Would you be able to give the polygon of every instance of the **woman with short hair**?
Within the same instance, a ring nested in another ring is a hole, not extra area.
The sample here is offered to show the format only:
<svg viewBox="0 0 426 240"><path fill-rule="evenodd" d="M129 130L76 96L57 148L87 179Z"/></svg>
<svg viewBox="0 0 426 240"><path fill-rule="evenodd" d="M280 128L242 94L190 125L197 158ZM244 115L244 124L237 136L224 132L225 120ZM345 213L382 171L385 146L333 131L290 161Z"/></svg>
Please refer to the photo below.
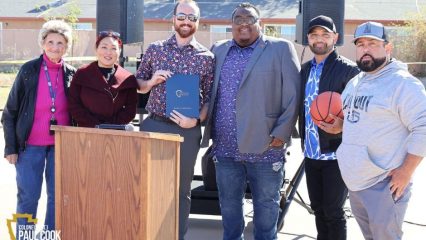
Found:
<svg viewBox="0 0 426 240"><path fill-rule="evenodd" d="M43 53L38 58L28 61L21 67L10 92L2 117L2 122L4 130L5 144L4 156L10 164L15 164L16 170L16 178L18 190L17 201L17 213L26 214L31 214L32 218L36 218L38 203L40 197L43 180L43 173L45 174L47 190L47 208L45 220L46 230L55 230L55 218L54 149L54 134L50 129L50 125L70 125L70 118L67 99L68 87L75 70L72 66L64 62L63 57L71 47L72 41L72 28L66 23L59 20L52 20L43 24L40 30L38 41ZM19 225L32 225L22 218L18 218L17 229L20 230Z"/></svg>

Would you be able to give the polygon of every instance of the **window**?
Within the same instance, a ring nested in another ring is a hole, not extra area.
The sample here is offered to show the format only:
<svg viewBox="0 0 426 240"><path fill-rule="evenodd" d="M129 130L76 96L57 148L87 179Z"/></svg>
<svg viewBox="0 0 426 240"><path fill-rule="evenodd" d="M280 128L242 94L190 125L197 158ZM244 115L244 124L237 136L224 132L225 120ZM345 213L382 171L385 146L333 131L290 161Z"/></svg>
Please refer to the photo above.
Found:
<svg viewBox="0 0 426 240"><path fill-rule="evenodd" d="M280 37L293 40L295 37L296 30L296 26L292 24L277 25L267 24L264 27L264 34L269 36Z"/></svg>
<svg viewBox="0 0 426 240"><path fill-rule="evenodd" d="M75 25L75 29L78 30L93 30L92 23L76 23Z"/></svg>
<svg viewBox="0 0 426 240"><path fill-rule="evenodd" d="M211 45L220 40L233 38L232 37L232 27L229 25L211 25L210 28L210 45Z"/></svg>
<svg viewBox="0 0 426 240"><path fill-rule="evenodd" d="M210 32L213 33L231 33L232 31L232 27L228 25L212 25L210 29Z"/></svg>
<svg viewBox="0 0 426 240"><path fill-rule="evenodd" d="M294 38L296 31L296 26L294 25L282 25L281 28L281 34L287 36L293 36Z"/></svg>

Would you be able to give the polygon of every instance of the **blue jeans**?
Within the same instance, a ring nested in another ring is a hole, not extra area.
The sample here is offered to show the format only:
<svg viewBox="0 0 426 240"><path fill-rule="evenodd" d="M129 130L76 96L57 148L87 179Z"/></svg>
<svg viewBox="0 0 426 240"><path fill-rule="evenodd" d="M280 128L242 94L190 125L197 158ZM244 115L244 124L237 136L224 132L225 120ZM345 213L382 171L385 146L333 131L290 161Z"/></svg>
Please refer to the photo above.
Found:
<svg viewBox="0 0 426 240"><path fill-rule="evenodd" d="M55 186L54 182L55 177L54 162L54 146L39 146L27 145L24 151L19 152L17 163L15 164L16 170L16 178L18 190L17 201L17 213L25 214L32 214L33 219L36 218L38 203L40 197L43 180L43 172L45 173L47 192L47 210L45 220L45 224L48 230L55 230ZM26 219L19 218L17 224L17 229L19 229L19 225L29 225L32 223L27 223Z"/></svg>
<svg viewBox="0 0 426 240"><path fill-rule="evenodd" d="M259 163L235 162L233 158L219 157L215 157L216 171L216 177L219 193L219 197L224 231L223 240L240 240L244 239L243 234L244 228L243 201L246 188L246 184L248 181L251 191L253 200L254 218L253 222L254 228L254 238L257 240L272 240L277 239L277 223L280 210L279 204L280 198L280 189L282 185L284 176L284 163L280 161L275 163Z"/></svg>

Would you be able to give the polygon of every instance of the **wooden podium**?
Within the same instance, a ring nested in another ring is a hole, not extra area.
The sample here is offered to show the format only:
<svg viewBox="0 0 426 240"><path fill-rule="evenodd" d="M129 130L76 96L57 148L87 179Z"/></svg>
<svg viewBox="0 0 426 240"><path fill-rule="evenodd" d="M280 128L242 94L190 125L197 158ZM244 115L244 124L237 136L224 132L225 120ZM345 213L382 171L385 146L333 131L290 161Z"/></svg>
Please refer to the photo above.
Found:
<svg viewBox="0 0 426 240"><path fill-rule="evenodd" d="M55 189L56 229L61 231L61 239L66 240L82 239L87 240L115 240L119 239L138 240L169 240L178 239L179 160L180 144L184 139L178 135L143 132L136 132L60 126L51 126L55 133Z"/></svg>

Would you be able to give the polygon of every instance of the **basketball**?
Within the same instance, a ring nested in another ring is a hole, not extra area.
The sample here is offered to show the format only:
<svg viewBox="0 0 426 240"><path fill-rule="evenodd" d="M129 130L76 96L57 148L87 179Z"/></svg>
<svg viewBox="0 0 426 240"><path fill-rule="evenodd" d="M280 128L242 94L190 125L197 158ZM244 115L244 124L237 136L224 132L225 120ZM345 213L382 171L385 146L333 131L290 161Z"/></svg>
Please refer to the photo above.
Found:
<svg viewBox="0 0 426 240"><path fill-rule="evenodd" d="M320 121L323 121L327 123L332 123L335 121L328 115L331 114L339 117L342 119L344 118L343 114L342 107L341 95L336 92L327 91L320 94L315 98L310 107L310 111L311 117L314 123L318 126Z"/></svg>

